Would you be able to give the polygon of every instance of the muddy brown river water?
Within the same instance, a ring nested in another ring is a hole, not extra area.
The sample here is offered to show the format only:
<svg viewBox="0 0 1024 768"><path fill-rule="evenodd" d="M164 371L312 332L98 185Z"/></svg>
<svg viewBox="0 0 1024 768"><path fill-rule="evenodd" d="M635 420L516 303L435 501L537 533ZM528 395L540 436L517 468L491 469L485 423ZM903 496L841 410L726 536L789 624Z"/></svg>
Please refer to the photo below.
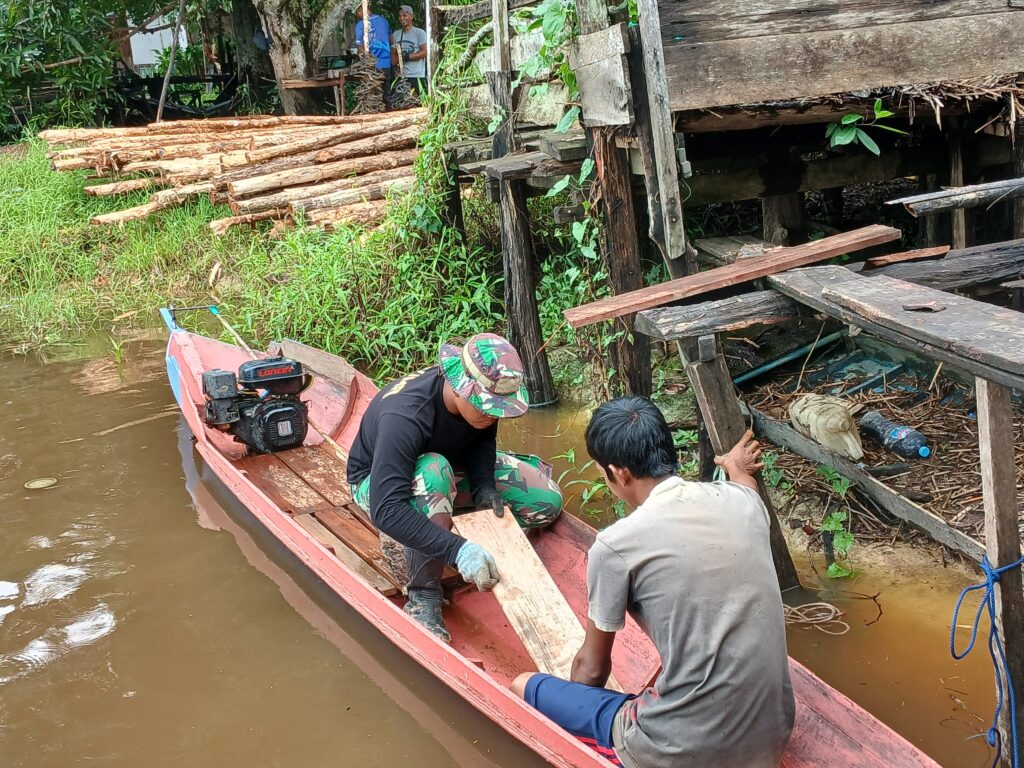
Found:
<svg viewBox="0 0 1024 768"><path fill-rule="evenodd" d="M3 358L0 379L3 426L0 430L0 765L4 768L183 766L316 768L320 766L521 767L539 765L533 755L444 688L310 579L309 574L266 540L197 462L164 378L162 345L151 341L125 345L122 363L69 347L62 356ZM960 588L976 579L966 568L944 568L928 553L901 548L862 554L862 575L852 583L820 585L806 568L807 599L829 599L845 610L852 631L836 638L805 628L790 628L790 653L947 766L983 766L991 757L982 737L994 705L992 674L983 647L964 663L949 659L949 615ZM533 413L504 430L503 446L553 456L572 446L585 459L581 436L586 417L565 409ZM44 476L58 479L52 488L28 491L23 484ZM848 593L880 594L881 618L875 603Z"/></svg>

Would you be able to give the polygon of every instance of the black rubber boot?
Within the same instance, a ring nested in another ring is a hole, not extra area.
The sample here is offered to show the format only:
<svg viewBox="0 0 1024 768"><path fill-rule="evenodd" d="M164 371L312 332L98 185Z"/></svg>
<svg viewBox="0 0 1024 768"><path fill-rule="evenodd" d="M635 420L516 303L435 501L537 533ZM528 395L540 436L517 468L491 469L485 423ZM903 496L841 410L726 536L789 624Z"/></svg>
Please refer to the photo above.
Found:
<svg viewBox="0 0 1024 768"><path fill-rule="evenodd" d="M431 558L417 551L407 547L405 551L408 570L410 576L407 589L409 597L404 610L445 643L451 643L451 636L446 627L442 616L443 594L441 583L444 565L441 560Z"/></svg>

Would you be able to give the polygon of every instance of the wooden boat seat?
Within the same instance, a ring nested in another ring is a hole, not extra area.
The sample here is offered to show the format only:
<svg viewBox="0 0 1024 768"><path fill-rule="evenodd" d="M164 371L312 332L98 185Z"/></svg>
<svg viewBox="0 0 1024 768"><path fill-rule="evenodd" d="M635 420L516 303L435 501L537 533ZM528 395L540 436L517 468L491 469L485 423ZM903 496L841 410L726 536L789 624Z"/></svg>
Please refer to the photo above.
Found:
<svg viewBox="0 0 1024 768"><path fill-rule="evenodd" d="M358 572L385 595L392 596L401 593L402 587L392 573L380 549L379 534L366 513L352 498L346 478L346 465L337 448L323 443L307 445L274 454L247 456L233 461L234 465L245 473L254 485L337 557ZM449 567L442 582L447 585L461 582L459 575Z"/></svg>

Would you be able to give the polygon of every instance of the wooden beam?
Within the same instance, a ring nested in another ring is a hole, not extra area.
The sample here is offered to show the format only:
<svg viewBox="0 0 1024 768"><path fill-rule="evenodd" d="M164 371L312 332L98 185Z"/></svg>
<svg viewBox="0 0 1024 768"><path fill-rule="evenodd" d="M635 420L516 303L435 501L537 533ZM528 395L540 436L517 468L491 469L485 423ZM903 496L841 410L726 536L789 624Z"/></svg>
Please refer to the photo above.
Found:
<svg viewBox="0 0 1024 768"><path fill-rule="evenodd" d="M1006 180L966 186L960 186L933 192L910 196L888 201L887 204L901 204L914 216L927 216L959 209L973 208L994 203L1006 199L1017 199L1024 198L1024 178L1015 178Z"/></svg>
<svg viewBox="0 0 1024 768"><path fill-rule="evenodd" d="M764 241L769 244L779 246L792 246L806 241L807 223L808 225L804 195L798 191L783 194L762 196L762 224Z"/></svg>
<svg viewBox="0 0 1024 768"><path fill-rule="evenodd" d="M738 330L757 324L768 325L790 320L799 316L799 305L791 299L773 291L758 291L728 298L691 305L647 310L637 314L633 327L636 331L663 341L672 341L687 337L696 337Z"/></svg>
<svg viewBox="0 0 1024 768"><path fill-rule="evenodd" d="M442 15L445 25L453 25L492 17L493 13L492 0L481 0L468 5L439 5L434 7L435 11ZM509 0L508 7L513 10L537 4L537 0Z"/></svg>
<svg viewBox="0 0 1024 768"><path fill-rule="evenodd" d="M774 419L746 404L745 409L752 415L756 433L780 447L789 449L811 461L835 468L841 475L848 479L857 490L888 513L924 532L933 539L979 562L984 552L984 545L953 527L940 517L907 499L872 476L852 461L831 451L799 433L787 423Z"/></svg>
<svg viewBox="0 0 1024 768"><path fill-rule="evenodd" d="M724 357L719 350L715 336L683 338L678 344L680 356L702 415L714 453L721 455L728 453L744 434L746 427L734 386ZM780 588L784 591L801 585L775 510L763 478L758 474L759 493L769 513L771 551ZM709 347L710 354L703 353ZM710 344L701 344L706 339Z"/></svg>
<svg viewBox="0 0 1024 768"><path fill-rule="evenodd" d="M979 377L976 382L976 394L987 558L994 569L1016 562L1021 558L1021 552L1014 444L1014 409L1008 388ZM1020 567L1015 567L1002 574L994 586L996 602L996 623L1004 645L1010 685L1017 703L1016 733L1024 732L1024 707L1019 706L1024 699L1024 586ZM1010 706L1005 704L998 724L1005 753L1012 749Z"/></svg>
<svg viewBox="0 0 1024 768"><path fill-rule="evenodd" d="M956 118L947 130L949 182L952 187L964 187L964 137L962 129L962 119ZM951 243L953 247L959 249L967 247L968 243L967 220L966 214L963 209L955 208L950 210L951 232Z"/></svg>
<svg viewBox="0 0 1024 768"><path fill-rule="evenodd" d="M1013 156L1014 172L1017 177L1024 177L1024 117L1018 117L1014 129L1015 138L1012 152ZM1012 238L1024 238L1024 197L1019 197L1014 200L1013 211L1013 221Z"/></svg>
<svg viewBox="0 0 1024 768"><path fill-rule="evenodd" d="M960 290L980 285L999 282L1024 274L1024 239L971 247L966 249L950 251L944 258L934 261L906 262L884 266L872 271L872 276L881 274L944 291Z"/></svg>
<svg viewBox="0 0 1024 768"><path fill-rule="evenodd" d="M669 241L675 234L666 235L665 217L667 209L660 195L660 184L659 167L656 161L656 148L654 136L654 121L648 102L648 86L645 61L646 54L640 41L640 30L635 27L629 30L630 39L629 68L634 106L633 142L639 151L643 173L648 223L648 235L666 266L670 277L675 278L684 276L693 270L687 260L688 249L684 241L682 249L670 250ZM668 208L678 208L679 222L683 221L681 204L673 203Z"/></svg>
<svg viewBox="0 0 1024 768"><path fill-rule="evenodd" d="M653 155L644 164L653 168L655 177L647 177L649 198L660 201L663 248L668 259L677 259L685 255L686 245L675 132L669 88L666 76L666 64L662 43L662 31L659 19L659 5L657 0L638 0L640 37L646 86L646 110L649 121L651 141L641 143L642 152L653 150Z"/></svg>
<svg viewBox="0 0 1024 768"><path fill-rule="evenodd" d="M824 296L826 288L862 278L842 267L817 267L812 269L799 269L767 277L767 282L773 288L818 311L859 327L891 343L934 360L940 361L978 376L984 376L992 380L1024 392L1024 377L997 369L951 351L944 346L923 342L893 330L844 308ZM894 265L903 268L916 265Z"/></svg>
<svg viewBox="0 0 1024 768"><path fill-rule="evenodd" d="M659 42L664 41L665 83L672 111L810 97L896 85L968 79L1024 70L1024 51L1017 42L1024 37L1024 14L1007 9L1001 13L868 25L844 29L821 29L806 25L800 33L758 36L731 40L704 41L676 37L655 18ZM643 26L648 4L641 0L640 22ZM664 3L665 7L690 5ZM890 3L896 9L902 4Z"/></svg>
<svg viewBox="0 0 1024 768"><path fill-rule="evenodd" d="M855 279L824 288L822 298L895 333L932 345L939 346L958 356L1003 371L1024 377L1024 316L1019 312L884 276Z"/></svg>
<svg viewBox="0 0 1024 768"><path fill-rule="evenodd" d="M875 269L882 266L913 261L919 261L938 258L946 255L950 250L950 246L944 245L935 247L915 249L886 255L872 257L864 261L864 269Z"/></svg>
<svg viewBox="0 0 1024 768"><path fill-rule="evenodd" d="M804 101L773 101L769 103L684 111L676 114L680 130L687 134L696 134L754 130L768 127L810 125L834 122L851 112L862 114L866 118L873 117L873 97L858 98L845 93L839 95L840 101L830 101L823 103ZM909 117L909 110L907 104L889 104L885 107L893 112L896 119ZM963 109L957 102L942 107L943 117L962 113ZM922 108L918 102L917 109Z"/></svg>
<svg viewBox="0 0 1024 768"><path fill-rule="evenodd" d="M571 40L568 53L568 61L574 71L581 98L583 122L586 127L625 125L633 123L631 84L625 55L630 48L625 23L607 26L607 9L604 5L603 19L599 11L597 28Z"/></svg>
<svg viewBox="0 0 1024 768"><path fill-rule="evenodd" d="M899 230L879 225L874 225L791 248L785 248L766 252L764 256L747 259L725 266L567 310L562 313L571 326L577 328L601 321L655 307L675 300L692 297L710 291L749 281L778 272L826 260L835 256L898 239L900 234Z"/></svg>

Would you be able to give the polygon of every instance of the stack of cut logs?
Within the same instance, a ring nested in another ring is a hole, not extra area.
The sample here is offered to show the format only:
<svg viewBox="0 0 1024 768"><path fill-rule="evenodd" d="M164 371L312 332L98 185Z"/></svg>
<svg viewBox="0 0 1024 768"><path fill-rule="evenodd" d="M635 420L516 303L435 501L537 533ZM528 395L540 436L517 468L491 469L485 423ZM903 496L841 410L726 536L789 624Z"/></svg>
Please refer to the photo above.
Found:
<svg viewBox="0 0 1024 768"><path fill-rule="evenodd" d="M419 109L397 113L343 117L303 116L274 116L165 122L130 128L46 130L39 137L58 149L49 154L54 171L92 170L91 179L109 178L110 182L85 187L85 193L96 196L116 195L150 188L157 189L146 204L93 217L93 224L121 224L206 194L215 203L227 203L235 215L209 223L214 233L223 234L236 225L275 219L277 229L288 227L300 212L307 222L329 230L344 223L376 224L384 217L388 190L407 190L412 184L417 139L425 119L425 110Z"/></svg>

